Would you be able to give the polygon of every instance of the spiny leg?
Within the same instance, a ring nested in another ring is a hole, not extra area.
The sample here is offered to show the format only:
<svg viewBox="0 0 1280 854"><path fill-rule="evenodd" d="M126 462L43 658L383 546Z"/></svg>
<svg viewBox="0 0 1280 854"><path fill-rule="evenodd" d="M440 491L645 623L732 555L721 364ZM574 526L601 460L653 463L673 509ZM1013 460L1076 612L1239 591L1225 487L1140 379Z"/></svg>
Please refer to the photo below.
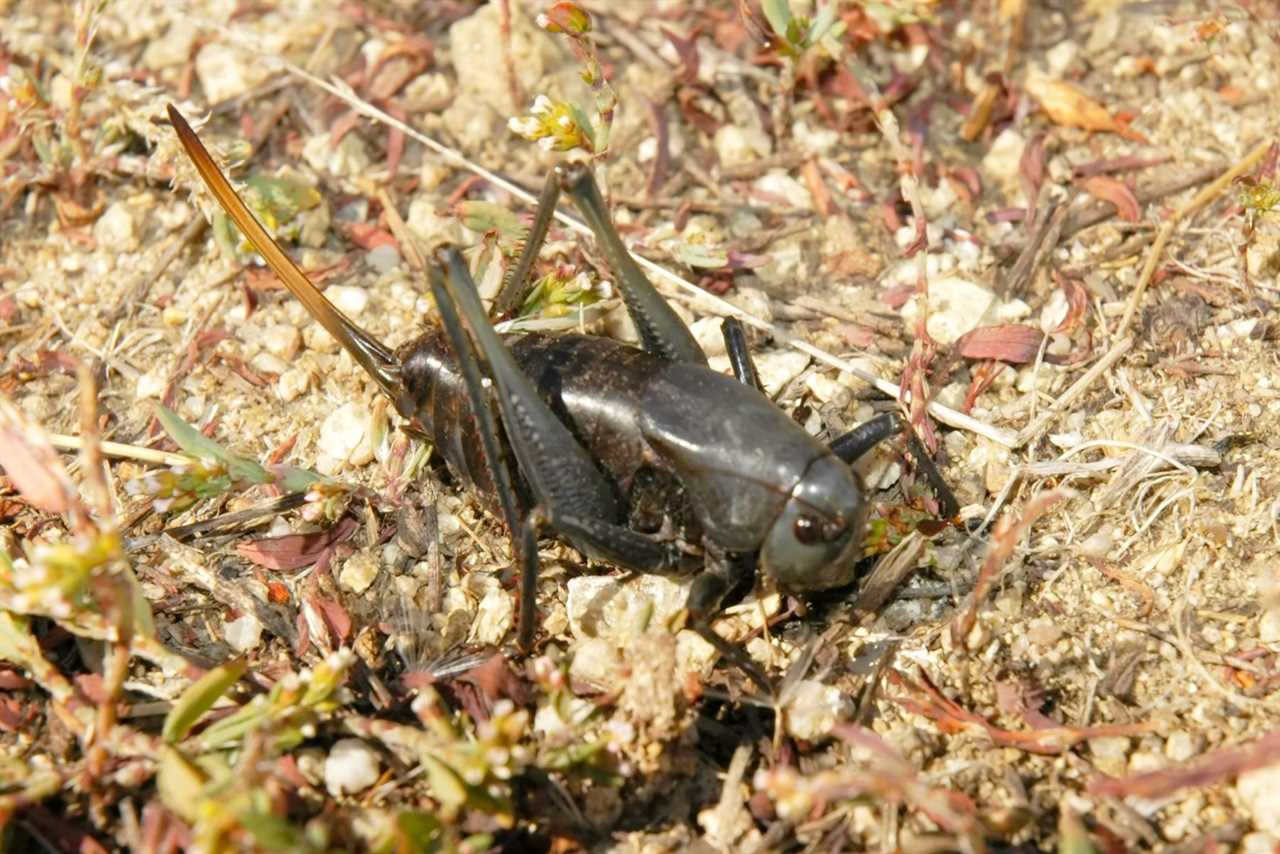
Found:
<svg viewBox="0 0 1280 854"><path fill-rule="evenodd" d="M940 509L943 517L949 519L957 515L960 507L957 500L913 430L898 414L893 412L880 415L858 426L831 442L829 446L835 455L846 463L852 463L882 441L900 432L905 432L910 450L918 468L925 476L941 505Z"/></svg>
<svg viewBox="0 0 1280 854"><path fill-rule="evenodd" d="M508 317L524 303L532 286L529 280L532 269L547 235L561 191L559 175L553 170L548 176L536 206L534 219L516 263L506 277L493 306L492 316L500 319Z"/></svg>
<svg viewBox="0 0 1280 854"><path fill-rule="evenodd" d="M445 301L452 302L463 318L477 347L488 363L497 390L504 426L519 466L550 526L561 533L570 543L592 557L642 571L664 571L679 564L680 550L654 541L614 522L622 513L613 487L596 467L595 462L545 402L489 324L462 256L453 249L441 254L448 274L443 283ZM476 406L476 392L469 390Z"/></svg>
<svg viewBox="0 0 1280 854"><path fill-rule="evenodd" d="M688 329L640 269L625 247L609 216L604 200L588 166L575 165L557 167L556 174L564 190L569 193L594 234L610 267L618 277L618 285L629 314L635 324L645 349L654 354L675 361L706 365L706 357Z"/></svg>
<svg viewBox="0 0 1280 854"><path fill-rule="evenodd" d="M728 317L723 322L721 327L726 349L735 377L742 383L754 388L763 394L764 390L747 344L744 327L736 317Z"/></svg>
<svg viewBox="0 0 1280 854"><path fill-rule="evenodd" d="M438 268L432 267L430 275L430 283L444 329L453 349L467 389L487 468L498 497L502 513L510 534L515 560L521 571L521 587L517 628L517 642L522 649L527 649L532 643L534 631L537 564L536 538L530 521L521 519L510 473L501 455L497 425L485 394L480 366Z"/></svg>

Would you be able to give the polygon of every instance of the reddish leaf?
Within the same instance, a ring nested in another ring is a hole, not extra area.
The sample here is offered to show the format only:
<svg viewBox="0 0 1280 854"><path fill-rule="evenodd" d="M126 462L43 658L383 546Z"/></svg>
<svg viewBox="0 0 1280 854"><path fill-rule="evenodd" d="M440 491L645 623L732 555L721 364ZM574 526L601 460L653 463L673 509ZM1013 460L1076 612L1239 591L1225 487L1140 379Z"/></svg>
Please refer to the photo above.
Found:
<svg viewBox="0 0 1280 854"><path fill-rule="evenodd" d="M1020 364L1032 361L1038 352L1044 335L1036 328L1021 324L1004 324L974 329L962 336L956 343L957 352L963 357L975 359L990 359L1016 364Z"/></svg>
<svg viewBox="0 0 1280 854"><path fill-rule="evenodd" d="M1070 83L1040 75L1033 75L1026 81L1025 90L1036 99L1055 124L1089 130L1114 132L1126 138L1145 143L1146 139L1139 133L1130 128L1127 120L1119 115L1113 116L1107 109Z"/></svg>
<svg viewBox="0 0 1280 854"><path fill-rule="evenodd" d="M351 223L344 226L350 239L357 245L366 250L370 250L383 245L399 246L390 232L370 223Z"/></svg>
<svg viewBox="0 0 1280 854"><path fill-rule="evenodd" d="M0 731L7 732L20 732L36 715L36 709L34 704L24 704L13 698L7 697L0 697Z"/></svg>
<svg viewBox="0 0 1280 854"><path fill-rule="evenodd" d="M309 600L311 605L316 608L333 638L339 646L345 644L351 636L352 626L352 620L346 609L339 603L333 600L312 596Z"/></svg>
<svg viewBox="0 0 1280 854"><path fill-rule="evenodd" d="M1068 304L1067 314L1053 331L1055 333L1069 333L1083 320L1089 304L1089 296L1087 291L1078 280L1053 271L1053 277L1063 292Z"/></svg>
<svg viewBox="0 0 1280 854"><path fill-rule="evenodd" d="M696 82L700 61L696 40L701 31L701 27L695 27L693 31L687 38L683 38L663 26L660 30L675 50L681 66L678 78L681 83L692 84Z"/></svg>
<svg viewBox="0 0 1280 854"><path fill-rule="evenodd" d="M1141 216L1140 206L1132 190L1124 183L1114 178L1104 175L1094 175L1079 181L1081 188L1099 200L1110 203L1116 207L1118 216L1123 220L1129 222L1137 222Z"/></svg>
<svg viewBox="0 0 1280 854"><path fill-rule="evenodd" d="M1045 146L1046 134L1040 133L1033 137L1025 146L1019 163L1019 172L1027 202L1028 210L1033 210L1046 174L1045 153Z"/></svg>
<svg viewBox="0 0 1280 854"><path fill-rule="evenodd" d="M1089 791L1097 796L1121 798L1135 796L1150 800L1166 798L1184 788L1212 785L1258 768L1276 764L1280 759L1280 730L1274 730L1256 741L1242 746L1219 749L1196 758L1186 764L1168 767L1123 778L1096 777L1089 785Z"/></svg>
<svg viewBox="0 0 1280 854"><path fill-rule="evenodd" d="M28 679L22 676L14 670L6 668L0 668L0 689L5 690L22 690L30 687L33 683Z"/></svg>
<svg viewBox="0 0 1280 854"><path fill-rule="evenodd" d="M237 552L243 557L265 568L277 570L295 570L314 564L334 545L349 538L357 529L357 523L349 518L344 518L332 527L323 531L304 534L294 534L237 544Z"/></svg>
<svg viewBox="0 0 1280 854"><path fill-rule="evenodd" d="M34 507L49 513L63 513L79 504L76 491L52 449L37 428L27 423L25 417L5 399L0 399L0 467L21 496Z"/></svg>

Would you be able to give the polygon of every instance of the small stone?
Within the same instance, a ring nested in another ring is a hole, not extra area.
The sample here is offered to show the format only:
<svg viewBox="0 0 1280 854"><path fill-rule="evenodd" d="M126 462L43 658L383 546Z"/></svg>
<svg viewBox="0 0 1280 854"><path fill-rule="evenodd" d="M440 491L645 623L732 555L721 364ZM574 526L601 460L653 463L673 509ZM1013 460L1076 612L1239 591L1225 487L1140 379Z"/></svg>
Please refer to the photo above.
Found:
<svg viewBox="0 0 1280 854"><path fill-rule="evenodd" d="M810 359L808 355L792 350L786 350L760 354L754 357L758 375L767 395L771 397L776 395L808 366Z"/></svg>
<svg viewBox="0 0 1280 854"><path fill-rule="evenodd" d="M849 717L852 712L852 704L847 696L837 688L814 680L801 680L785 697L785 723L788 734L798 739L814 741L827 736L840 720Z"/></svg>
<svg viewBox="0 0 1280 854"><path fill-rule="evenodd" d="M359 466L368 463L373 456L370 435L370 408L354 402L342 406L330 413L323 423L317 445L320 454L316 465L324 474L336 474L344 465Z"/></svg>
<svg viewBox="0 0 1280 854"><path fill-rule="evenodd" d="M303 145L302 156L313 169L341 177L360 177L370 170L372 162L365 143L356 133L346 133L335 147L332 143L329 133L322 133L308 139Z"/></svg>
<svg viewBox="0 0 1280 854"><path fill-rule="evenodd" d="M302 336L300 331L294 326L286 324L276 324L268 328L263 337L262 342L267 351L285 362L290 362L296 357L302 345Z"/></svg>
<svg viewBox="0 0 1280 854"><path fill-rule="evenodd" d="M406 85L399 99L404 109L413 114L432 113L440 111L449 105L454 99L453 87L449 77L445 74L434 72L420 75Z"/></svg>
<svg viewBox="0 0 1280 854"><path fill-rule="evenodd" d="M168 371L164 368L157 366L151 370L138 376L135 387L135 395L139 398L161 398L168 384Z"/></svg>
<svg viewBox="0 0 1280 854"><path fill-rule="evenodd" d="M805 185L780 168L769 171L752 183L753 190L767 197L780 200L789 207L800 209L812 208L812 197Z"/></svg>
<svg viewBox="0 0 1280 854"><path fill-rule="evenodd" d="M514 622L514 597L495 582L488 588L478 604L475 618L472 624L470 642L482 645L498 645L511 629Z"/></svg>
<svg viewBox="0 0 1280 854"><path fill-rule="evenodd" d="M1274 607L1264 612L1259 621L1259 638L1261 642L1271 644L1280 644L1280 608Z"/></svg>
<svg viewBox="0 0 1280 854"><path fill-rule="evenodd" d="M247 61L241 49L216 41L211 41L202 47L196 57L195 71L204 92L205 103L215 104L243 94L266 79L272 70L266 64Z"/></svg>
<svg viewBox="0 0 1280 854"><path fill-rule="evenodd" d="M369 296L368 291L360 287L344 285L336 285L327 289L326 294L338 309L350 317L356 317L363 313L369 302Z"/></svg>
<svg viewBox="0 0 1280 854"><path fill-rule="evenodd" d="M1053 77L1064 77L1067 72L1080 54L1080 45L1067 39L1059 42L1047 51L1045 57L1048 67L1048 74Z"/></svg>
<svg viewBox="0 0 1280 854"><path fill-rule="evenodd" d="M195 21L186 17L178 16L172 22L162 37L147 40L141 59L143 66L149 69L156 70L183 65L189 60L192 48L199 33L199 29Z"/></svg>
<svg viewBox="0 0 1280 854"><path fill-rule="evenodd" d="M1205 741L1203 736L1183 730L1179 730L1170 734L1166 739L1164 747L1164 754L1170 760L1176 762L1186 762L1200 753L1203 749Z"/></svg>
<svg viewBox="0 0 1280 854"><path fill-rule="evenodd" d="M125 202L116 202L109 205L94 226L94 237L99 243L110 247L112 251L119 252L135 251L140 245L139 227L140 213L137 209Z"/></svg>
<svg viewBox="0 0 1280 854"><path fill-rule="evenodd" d="M982 161L982 173L990 175L1002 184L1018 185L1019 172L1025 141L1018 132L1010 128L1003 131L993 141Z"/></svg>
<svg viewBox="0 0 1280 854"><path fill-rule="evenodd" d="M958 277L951 276L929 282L929 313L927 328L930 335L941 343L950 344L983 321L984 316L995 300L995 294L981 285ZM904 319L909 325L914 323L920 314L919 299L913 298L903 306L902 313Z"/></svg>
<svg viewBox="0 0 1280 854"><path fill-rule="evenodd" d="M350 738L337 741L330 750L324 765L324 779L326 788L334 797L361 792L373 785L379 779L381 759L377 751L359 739Z"/></svg>
<svg viewBox="0 0 1280 854"><path fill-rule="evenodd" d="M618 578L603 576L577 576L568 581L567 609L571 634L580 639L597 637L625 643L644 623L661 624L669 622L686 604L692 578L672 578L656 575L637 575L632 577Z"/></svg>
<svg viewBox="0 0 1280 854"><path fill-rule="evenodd" d="M261 640L262 626L259 620L253 614L247 614L226 623L224 630L224 637L228 645L239 653L244 653L257 648Z"/></svg>
<svg viewBox="0 0 1280 854"><path fill-rule="evenodd" d="M1130 747L1130 738L1121 736L1091 738L1088 743L1093 761L1099 770L1111 776L1122 776L1127 771L1127 754Z"/></svg>
<svg viewBox="0 0 1280 854"><path fill-rule="evenodd" d="M708 357L724 355L726 350L721 326L724 321L718 317L709 316L700 318L690 325L690 331L702 350Z"/></svg>
<svg viewBox="0 0 1280 854"><path fill-rule="evenodd" d="M1064 632L1063 627L1052 619L1047 617L1040 617L1031 621L1028 627L1027 636L1032 643L1043 648L1052 647L1060 640Z"/></svg>
<svg viewBox="0 0 1280 854"><path fill-rule="evenodd" d="M489 3L482 6L471 15L455 22L449 29L449 47L460 96L452 99L456 103L478 98L484 105L504 116L512 116L527 108L528 104L514 104L504 71L498 58L499 45L507 45L507 53L515 62L515 76L518 81L540 81L549 68L559 61L556 41L528 23L525 15L511 15L509 35L504 34L498 4Z"/></svg>
<svg viewBox="0 0 1280 854"><path fill-rule="evenodd" d="M1090 558L1101 559L1105 558L1115 544L1116 532L1114 527L1108 524L1104 526L1081 542L1079 548L1082 555Z"/></svg>
<svg viewBox="0 0 1280 854"><path fill-rule="evenodd" d="M269 352L263 351L253 356L248 366L259 374L278 377L288 366L283 360Z"/></svg>
<svg viewBox="0 0 1280 854"><path fill-rule="evenodd" d="M185 311L175 305L169 304L164 307L161 314L161 319L166 325L175 327L180 326L186 321L187 315Z"/></svg>
<svg viewBox="0 0 1280 854"><path fill-rule="evenodd" d="M422 243L424 250L431 251L445 243L462 243L462 228L456 217L440 215L436 210L436 200L425 194L419 194L411 201L406 217L406 224Z"/></svg>
<svg viewBox="0 0 1280 854"><path fill-rule="evenodd" d="M1242 774L1238 779L1236 785L1236 793L1245 809L1252 815L1253 823L1256 828L1275 836L1280 836L1280 765L1272 765Z"/></svg>
<svg viewBox="0 0 1280 854"><path fill-rule="evenodd" d="M756 162L770 154L772 149L771 143L767 136L757 128L745 127L732 123L723 124L716 132L713 143L722 167L743 165Z"/></svg>
<svg viewBox="0 0 1280 854"><path fill-rule="evenodd" d="M301 368L291 368L281 373L276 383L276 391L282 401L287 402L295 400L307 391L311 381L311 375L309 371Z"/></svg>
<svg viewBox="0 0 1280 854"><path fill-rule="evenodd" d="M345 561L339 575L339 583L345 588L358 595L367 591L377 577L380 567L380 563L376 556L370 553L362 551L354 554Z"/></svg>
<svg viewBox="0 0 1280 854"><path fill-rule="evenodd" d="M371 249L366 255L366 262L373 269L382 275L399 267L402 262L401 256L395 245L389 244L382 244Z"/></svg>

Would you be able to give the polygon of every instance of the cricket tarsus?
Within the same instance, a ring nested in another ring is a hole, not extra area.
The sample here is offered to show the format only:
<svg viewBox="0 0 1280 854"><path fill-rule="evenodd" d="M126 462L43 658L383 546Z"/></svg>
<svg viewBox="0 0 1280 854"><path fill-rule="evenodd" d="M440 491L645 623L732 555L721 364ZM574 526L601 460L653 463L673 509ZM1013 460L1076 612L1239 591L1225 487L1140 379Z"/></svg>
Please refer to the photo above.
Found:
<svg viewBox="0 0 1280 854"><path fill-rule="evenodd" d="M812 437L764 395L740 325L730 320L723 329L737 379L712 371L691 333L636 265L616 232L589 167L560 167L549 178L527 242L498 300L508 310L522 303L559 194L567 191L591 226L641 338L642 349L593 336L498 335L491 326L463 258L455 249L443 250L429 278L442 323L393 353L339 313L278 246L235 193L182 117L170 106L170 115L184 146L217 200L308 311L343 345L395 403L397 410L431 439L447 463L506 523L522 579L517 641L527 650L534 638L538 532L546 529L589 556L643 572L697 571L686 608L687 622L767 692L770 681L742 650L717 638L710 623L728 599L764 573L783 591L799 595L851 583L861 558L866 509L862 485L847 464L885 438L905 429L896 417L877 419L826 446ZM911 449L922 466L930 465L916 442ZM934 469L929 479L941 490L947 489Z"/></svg>

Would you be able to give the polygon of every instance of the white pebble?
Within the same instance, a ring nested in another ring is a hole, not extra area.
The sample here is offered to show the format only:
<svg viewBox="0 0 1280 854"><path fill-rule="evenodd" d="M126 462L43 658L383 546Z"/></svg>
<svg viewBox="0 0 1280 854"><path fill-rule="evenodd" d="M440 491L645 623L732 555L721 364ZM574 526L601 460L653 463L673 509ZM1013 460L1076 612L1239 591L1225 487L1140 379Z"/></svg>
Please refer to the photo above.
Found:
<svg viewBox="0 0 1280 854"><path fill-rule="evenodd" d="M814 680L802 680L786 695L786 730L792 737L812 742L828 735L838 721L851 715L852 705L848 697L838 689Z"/></svg>
<svg viewBox="0 0 1280 854"><path fill-rule="evenodd" d="M984 315L995 300L995 294L980 284L952 276L929 282L929 313L927 328L930 335L941 343L950 344L983 321ZM902 315L908 325L914 324L920 313L919 300L913 297L902 307Z"/></svg>
<svg viewBox="0 0 1280 854"><path fill-rule="evenodd" d="M354 554L345 561L339 575L339 582L342 587L358 595L363 593L371 586L379 571L381 565L375 555L362 551Z"/></svg>
<svg viewBox="0 0 1280 854"><path fill-rule="evenodd" d="M367 464L373 456L370 438L370 408L351 401L330 413L323 423L317 445L320 455L316 465L322 473L331 474L337 473L345 465L357 466Z"/></svg>
<svg viewBox="0 0 1280 854"><path fill-rule="evenodd" d="M138 398L161 398L167 385L167 371L163 368L158 366L149 371L138 376L135 388L135 393Z"/></svg>
<svg viewBox="0 0 1280 854"><path fill-rule="evenodd" d="M389 244L382 244L368 251L366 255L366 261L372 269L381 274L389 272L399 267L402 259L396 246Z"/></svg>
<svg viewBox="0 0 1280 854"><path fill-rule="evenodd" d="M304 394L310 385L311 377L310 372L301 368L291 368L281 373L276 383L277 394L284 403L292 401Z"/></svg>
<svg viewBox="0 0 1280 854"><path fill-rule="evenodd" d="M224 638L229 646L239 653L244 653L257 648L261 640L262 626L259 620L253 614L247 614L225 624Z"/></svg>
<svg viewBox="0 0 1280 854"><path fill-rule="evenodd" d="M809 364L810 359L808 355L792 350L786 350L761 354L755 357L755 362L758 375L767 395L775 396L791 381L797 377Z"/></svg>
<svg viewBox="0 0 1280 854"><path fill-rule="evenodd" d="M633 636L646 613L650 623L660 625L668 622L686 605L691 578L672 578L656 575L637 575L629 578L615 578L603 576L576 576L568 581L567 609L571 633L578 639L597 637L625 642Z"/></svg>
<svg viewBox="0 0 1280 854"><path fill-rule="evenodd" d="M214 104L242 94L258 84L272 72L265 63L246 62L241 48L213 40L201 48L195 60L195 70L207 103Z"/></svg>
<svg viewBox="0 0 1280 854"><path fill-rule="evenodd" d="M1263 613L1259 621L1259 640L1264 643L1271 644L1280 644L1280 608L1272 608Z"/></svg>
<svg viewBox="0 0 1280 854"><path fill-rule="evenodd" d="M94 225L94 236L97 241L115 252L124 252L136 250L140 244L139 227L140 211L124 201L110 204Z"/></svg>
<svg viewBox="0 0 1280 854"><path fill-rule="evenodd" d="M263 337L263 344L268 351L280 359L286 362L292 361L298 353L302 344L302 337L300 331L294 326L286 324L276 324L267 329Z"/></svg>
<svg viewBox="0 0 1280 854"><path fill-rule="evenodd" d="M325 761L324 770L325 785L330 794L337 796L361 792L373 785L380 776L381 759L377 751L359 739L350 738L337 741L331 749Z"/></svg>
<svg viewBox="0 0 1280 854"><path fill-rule="evenodd" d="M1241 775L1236 784L1236 792L1241 803L1252 816L1254 826L1275 836L1280 836L1280 765L1271 765Z"/></svg>
<svg viewBox="0 0 1280 854"><path fill-rule="evenodd" d="M1191 733L1184 730L1176 730L1167 737L1164 748L1165 757L1175 762L1185 762L1198 755L1204 747L1204 737L1198 734Z"/></svg>
<svg viewBox="0 0 1280 854"><path fill-rule="evenodd" d="M351 317L359 316L367 306L369 301L368 292L362 287L339 285L327 289L326 294L339 310Z"/></svg>

